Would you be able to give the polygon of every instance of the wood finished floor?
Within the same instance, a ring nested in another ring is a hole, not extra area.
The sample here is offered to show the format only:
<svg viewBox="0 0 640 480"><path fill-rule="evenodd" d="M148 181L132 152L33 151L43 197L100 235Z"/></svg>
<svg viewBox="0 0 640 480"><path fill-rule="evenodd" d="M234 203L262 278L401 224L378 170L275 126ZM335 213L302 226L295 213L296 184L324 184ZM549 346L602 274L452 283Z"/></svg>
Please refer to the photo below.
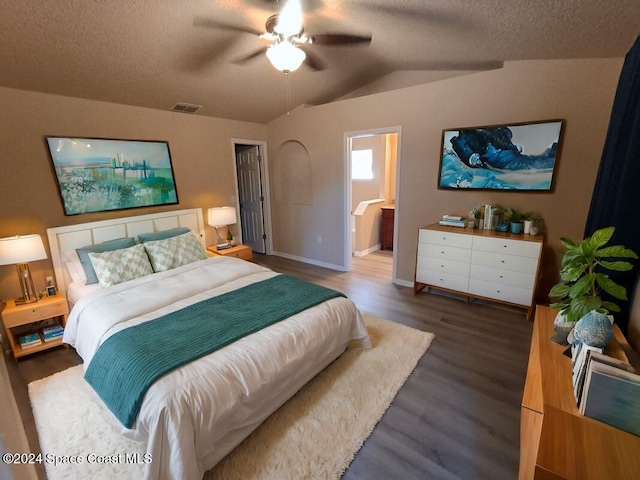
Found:
<svg viewBox="0 0 640 480"><path fill-rule="evenodd" d="M352 272L339 272L274 256L256 255L256 261L264 266L342 291L362 310L436 335L434 342L358 454L342 478L346 480L409 479L516 479L518 470L520 405L525 378L532 324L526 320L523 310L474 302L466 303L459 298L424 292L414 296L411 288L391 284L391 252L385 251L354 259ZM73 349L58 348L8 363L10 376L32 451L40 451L28 397L27 383L81 363ZM44 470L37 472L44 479Z"/></svg>

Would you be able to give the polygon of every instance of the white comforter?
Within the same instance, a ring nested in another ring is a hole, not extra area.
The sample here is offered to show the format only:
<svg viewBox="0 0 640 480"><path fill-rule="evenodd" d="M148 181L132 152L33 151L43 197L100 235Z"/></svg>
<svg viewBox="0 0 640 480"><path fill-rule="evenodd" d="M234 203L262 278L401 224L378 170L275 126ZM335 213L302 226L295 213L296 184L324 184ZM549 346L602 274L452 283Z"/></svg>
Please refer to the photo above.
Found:
<svg viewBox="0 0 640 480"><path fill-rule="evenodd" d="M362 346L370 348L370 342L361 316L352 301L342 297L328 301L240 340L162 377L147 391L136 422L131 430L123 428L124 435L147 443L147 451L153 459L146 467L145 478L170 479L201 479L204 473L226 455L309 380L343 352L350 340L359 340ZM130 326L148 321L197 302L276 275L273 271L236 258L213 257L166 272L152 275L92 293L77 302L68 318L63 341L74 346L84 361L85 371L99 345L112 334Z"/></svg>

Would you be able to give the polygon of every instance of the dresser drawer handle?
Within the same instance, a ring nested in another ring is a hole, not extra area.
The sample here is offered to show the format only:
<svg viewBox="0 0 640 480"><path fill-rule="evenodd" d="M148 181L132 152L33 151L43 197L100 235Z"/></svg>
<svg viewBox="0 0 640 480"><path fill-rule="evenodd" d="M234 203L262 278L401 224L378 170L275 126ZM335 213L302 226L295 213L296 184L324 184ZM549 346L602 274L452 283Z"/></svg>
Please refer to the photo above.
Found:
<svg viewBox="0 0 640 480"><path fill-rule="evenodd" d="M502 261L500 262L504 264L506 262L504 260L500 260Z"/></svg>
<svg viewBox="0 0 640 480"><path fill-rule="evenodd" d="M507 245L503 245L504 248L507 248Z"/></svg>
<svg viewBox="0 0 640 480"><path fill-rule="evenodd" d="M500 279L504 278L503 275L499 275L499 278L502 278Z"/></svg>
<svg viewBox="0 0 640 480"><path fill-rule="evenodd" d="M501 293L501 291L499 290L496 291L497 293Z"/></svg>

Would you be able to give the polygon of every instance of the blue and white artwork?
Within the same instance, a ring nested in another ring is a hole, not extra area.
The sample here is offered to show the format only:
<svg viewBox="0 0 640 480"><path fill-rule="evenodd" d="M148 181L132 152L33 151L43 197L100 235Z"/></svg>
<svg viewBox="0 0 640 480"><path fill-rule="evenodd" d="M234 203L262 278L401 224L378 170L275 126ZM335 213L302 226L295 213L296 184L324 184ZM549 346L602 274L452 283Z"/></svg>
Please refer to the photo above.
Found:
<svg viewBox="0 0 640 480"><path fill-rule="evenodd" d="M46 139L64 206L65 214L69 215L158 205L177 204L178 200L168 143L160 141L138 141L84 138L48 137Z"/></svg>
<svg viewBox="0 0 640 480"><path fill-rule="evenodd" d="M477 127L443 131L442 152L438 188L453 189L511 190L548 191L552 188L553 175L555 170L562 126L562 120L544 122L498 126Z"/></svg>

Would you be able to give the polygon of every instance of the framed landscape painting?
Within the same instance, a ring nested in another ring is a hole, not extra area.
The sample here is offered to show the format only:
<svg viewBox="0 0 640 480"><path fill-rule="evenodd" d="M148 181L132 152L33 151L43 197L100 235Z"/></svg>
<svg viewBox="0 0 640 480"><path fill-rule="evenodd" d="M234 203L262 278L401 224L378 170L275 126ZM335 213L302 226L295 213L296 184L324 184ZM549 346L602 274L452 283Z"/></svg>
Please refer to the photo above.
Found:
<svg viewBox="0 0 640 480"><path fill-rule="evenodd" d="M66 215L71 215L161 205L178 204L178 199L168 143L163 141L126 140L89 138L45 137Z"/></svg>
<svg viewBox="0 0 640 480"><path fill-rule="evenodd" d="M563 124L563 120L551 120L538 122L453 129L443 130L438 186L441 189L453 189L551 191L557 164Z"/></svg>

